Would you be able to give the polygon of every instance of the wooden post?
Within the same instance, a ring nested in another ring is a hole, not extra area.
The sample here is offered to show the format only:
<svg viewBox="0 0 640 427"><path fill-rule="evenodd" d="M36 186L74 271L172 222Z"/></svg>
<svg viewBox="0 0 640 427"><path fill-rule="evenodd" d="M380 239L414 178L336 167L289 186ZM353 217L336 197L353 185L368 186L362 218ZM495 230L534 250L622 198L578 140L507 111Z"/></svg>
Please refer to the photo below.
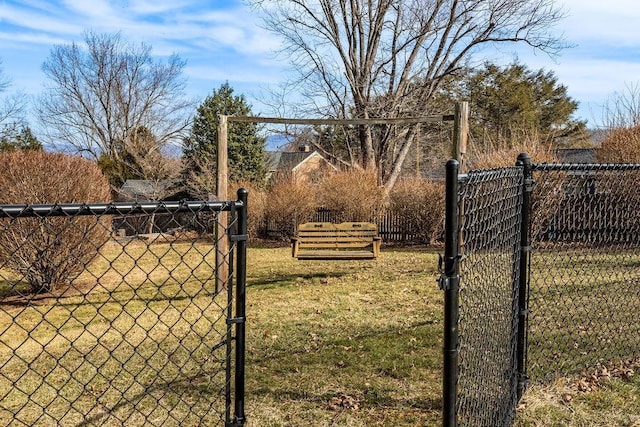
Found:
<svg viewBox="0 0 640 427"><path fill-rule="evenodd" d="M217 150L217 197L218 201L224 201L228 200L228 119L226 115L219 115ZM229 267L229 241L226 235L228 224L228 212L220 212L217 227L217 247L216 258L217 276L216 291L220 292L228 285Z"/></svg>
<svg viewBox="0 0 640 427"><path fill-rule="evenodd" d="M416 160L415 164L416 168L415 172L416 174L416 179L420 179L421 178L420 167L420 152L421 146L420 148L421 130L421 125L416 125L418 126L416 134L415 143L416 141Z"/></svg>
<svg viewBox="0 0 640 427"><path fill-rule="evenodd" d="M455 104L454 119L454 137L453 156L459 163L458 173L465 173L465 168L464 157L467 151L467 144L469 129L469 106L468 102L461 102ZM464 248L464 234L459 232L458 237L459 241L458 244L460 254L463 254ZM460 221L464 217L465 211L465 207L464 200L460 200L459 207L459 211Z"/></svg>
<svg viewBox="0 0 640 427"><path fill-rule="evenodd" d="M453 156L459 163L459 169L462 174L464 170L464 157L467 151L467 145L469 129L469 106L468 102L461 102L455 104L454 119L454 133Z"/></svg>

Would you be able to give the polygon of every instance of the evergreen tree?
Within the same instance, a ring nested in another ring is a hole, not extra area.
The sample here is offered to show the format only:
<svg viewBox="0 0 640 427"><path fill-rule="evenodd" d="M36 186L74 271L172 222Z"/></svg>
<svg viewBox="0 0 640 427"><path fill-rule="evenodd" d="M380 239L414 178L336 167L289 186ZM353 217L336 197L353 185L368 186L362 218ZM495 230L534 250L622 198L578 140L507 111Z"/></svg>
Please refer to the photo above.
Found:
<svg viewBox="0 0 640 427"><path fill-rule="evenodd" d="M0 152L16 151L21 150L41 150L43 149L42 145L34 135L28 126L20 126L17 130L7 131L0 136Z"/></svg>
<svg viewBox="0 0 640 427"><path fill-rule="evenodd" d="M183 153L184 163L183 181L190 192L199 197L205 197L210 193L215 193L215 182L219 115L240 116L252 116L251 107L247 102L243 95L234 95L234 90L228 83L224 83L219 89L214 91L197 109L190 135L186 140ZM228 158L229 180L234 182L245 181L260 183L264 180L266 171L265 162L265 138L258 135L258 127L256 123L236 123L229 123L228 134Z"/></svg>
<svg viewBox="0 0 640 427"><path fill-rule="evenodd" d="M578 106L577 102L568 96L566 86L559 84L557 78L553 72L541 69L536 71L528 69L526 65L515 62L504 68L487 62L482 69L471 70L463 79L462 96L470 101L470 130L476 141L482 142L510 140L522 134L536 134L544 141L551 142L555 137L575 135L585 128L585 122L576 120L572 116Z"/></svg>

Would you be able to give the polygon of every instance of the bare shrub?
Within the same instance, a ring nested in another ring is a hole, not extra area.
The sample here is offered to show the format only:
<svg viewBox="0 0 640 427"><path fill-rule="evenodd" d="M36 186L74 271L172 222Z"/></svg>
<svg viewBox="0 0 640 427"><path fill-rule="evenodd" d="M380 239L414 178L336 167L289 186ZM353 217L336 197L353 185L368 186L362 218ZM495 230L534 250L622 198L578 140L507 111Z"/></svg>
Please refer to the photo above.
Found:
<svg viewBox="0 0 640 427"><path fill-rule="evenodd" d="M486 143L480 147L471 146L470 154L468 160L467 169L485 169L514 166L517 158L520 153L528 153L534 163L547 163L556 162L558 159L555 151L550 144L543 142L538 135L533 132L527 132L523 131L516 135L515 139L510 140L506 139L500 139L492 141L486 139Z"/></svg>
<svg viewBox="0 0 640 427"><path fill-rule="evenodd" d="M397 182L390 194L390 208L393 214L408 224L411 230L418 235L421 243L432 244L443 234L445 205L445 189L442 183L433 182L417 179L409 179Z"/></svg>
<svg viewBox="0 0 640 427"><path fill-rule="evenodd" d="M625 128L616 128L607 132L602 142L600 147L597 151L597 160L604 163L640 163L640 126Z"/></svg>
<svg viewBox="0 0 640 427"><path fill-rule="evenodd" d="M319 201L322 205L331 210L336 220L341 221L370 221L375 212L385 207L387 197L385 189L377 185L376 175L372 173L358 169L352 169L345 172L341 172L329 175L321 183L319 189Z"/></svg>
<svg viewBox="0 0 640 427"><path fill-rule="evenodd" d="M32 293L50 292L63 285L68 285L96 255L109 236L110 225L105 221L92 216L79 216L73 218L59 217L3 219L0 223L0 268L6 268L19 274L29 285ZM0 204L42 204L98 202L110 201L111 196L109 184L96 164L83 158L28 150L0 154Z"/></svg>
<svg viewBox="0 0 640 427"><path fill-rule="evenodd" d="M558 162L557 154L550 144L543 142L535 132L520 131L515 140L503 140L493 141L482 147L473 151L470 157L468 169L475 169L475 170L514 166L520 152L529 154L533 163L553 163ZM531 225L531 234L535 240L541 238L555 216L559 207L565 196L563 186L566 180L566 173L554 174L553 179L546 179L538 182L532 196L531 202L536 207L532 210Z"/></svg>
<svg viewBox="0 0 640 427"><path fill-rule="evenodd" d="M268 222L269 230L278 232L284 238L292 238L298 224L310 221L313 217L317 206L314 190L310 185L299 182L291 178L284 178L274 183L268 191L266 198L266 217Z"/></svg>
<svg viewBox="0 0 640 427"><path fill-rule="evenodd" d="M254 240L263 234L266 228L267 195L265 191L252 183L246 182L240 182L236 183L232 183L229 187L235 192L241 188L247 189L249 193L248 208L248 223L247 223L249 239Z"/></svg>

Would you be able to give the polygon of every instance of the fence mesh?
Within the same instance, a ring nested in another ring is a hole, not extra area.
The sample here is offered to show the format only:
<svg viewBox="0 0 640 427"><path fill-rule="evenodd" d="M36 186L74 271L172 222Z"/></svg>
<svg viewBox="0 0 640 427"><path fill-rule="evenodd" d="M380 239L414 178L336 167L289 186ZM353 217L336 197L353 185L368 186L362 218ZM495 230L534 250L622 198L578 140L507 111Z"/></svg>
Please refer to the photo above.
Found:
<svg viewBox="0 0 640 427"><path fill-rule="evenodd" d="M523 168L506 168L492 171L469 172L459 185L460 235L461 247L459 308L458 405L457 410L459 426L507 426L511 424L515 410L517 387L516 347L518 304L518 266L520 258L520 245Z"/></svg>
<svg viewBox="0 0 640 427"><path fill-rule="evenodd" d="M640 165L535 165L534 172L536 186L532 196L531 238L534 249L531 260L530 306L528 360L528 373L533 381L545 381L557 377L577 374L586 369L630 357L636 357L640 351L640 323L636 317L640 307L640 250L640 194L636 189L640 176Z"/></svg>
<svg viewBox="0 0 640 427"><path fill-rule="evenodd" d="M216 254L227 235L216 236L217 223L228 216L231 203L176 202L174 207L163 204L108 205L0 206L0 420L0 424L11 426L91 425L110 426L133 425L167 426L190 425L224 425L230 415L233 341L229 324L234 291L229 276L217 276L221 261L232 268L234 244L216 259ZM113 233L113 220L117 218L119 228L136 225L142 215L148 223L157 214L163 216L164 230L176 224L172 233L157 233L152 223L148 235ZM206 234L195 234L180 227L186 216Z"/></svg>

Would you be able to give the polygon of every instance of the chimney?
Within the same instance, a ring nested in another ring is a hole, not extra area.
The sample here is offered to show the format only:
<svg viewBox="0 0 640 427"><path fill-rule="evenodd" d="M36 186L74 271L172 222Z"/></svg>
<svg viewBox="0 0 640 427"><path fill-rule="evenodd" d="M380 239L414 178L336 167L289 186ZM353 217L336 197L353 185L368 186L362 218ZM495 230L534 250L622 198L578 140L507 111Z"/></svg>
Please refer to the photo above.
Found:
<svg viewBox="0 0 640 427"><path fill-rule="evenodd" d="M307 144L302 144L298 146L300 152L310 152L310 146Z"/></svg>

